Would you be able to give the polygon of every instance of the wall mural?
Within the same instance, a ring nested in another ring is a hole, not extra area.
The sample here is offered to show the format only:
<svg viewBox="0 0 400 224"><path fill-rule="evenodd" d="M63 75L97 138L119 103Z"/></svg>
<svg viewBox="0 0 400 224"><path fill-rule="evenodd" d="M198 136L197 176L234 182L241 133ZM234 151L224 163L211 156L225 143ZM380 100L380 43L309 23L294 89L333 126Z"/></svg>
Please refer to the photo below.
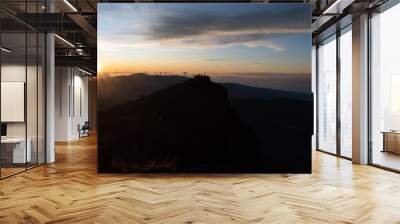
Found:
<svg viewBox="0 0 400 224"><path fill-rule="evenodd" d="M313 130L313 98L311 92L311 10L308 4L201 3L187 4L104 3L98 5L98 148L98 169L100 173L114 172L220 173L311 173L311 138Z"/></svg>

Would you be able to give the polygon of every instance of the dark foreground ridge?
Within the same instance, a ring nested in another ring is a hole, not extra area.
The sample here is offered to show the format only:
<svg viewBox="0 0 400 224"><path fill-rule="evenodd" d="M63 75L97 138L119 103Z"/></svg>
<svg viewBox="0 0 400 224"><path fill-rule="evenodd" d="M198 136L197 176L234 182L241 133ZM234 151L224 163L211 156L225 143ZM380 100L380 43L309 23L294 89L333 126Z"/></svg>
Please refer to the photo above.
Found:
<svg viewBox="0 0 400 224"><path fill-rule="evenodd" d="M212 82L208 76L197 76L161 90L100 113L99 134L99 172L181 172L185 173L198 172L260 173L265 172L309 172L311 155L304 150L310 150L310 134L306 125L293 119L284 119L278 116L286 116L298 112L305 113L298 107L307 107L304 102L292 99L263 98L255 99L246 97L228 98L228 92L223 85ZM280 114L280 111L270 107L280 107L281 102L285 104L282 108L292 110ZM288 143L288 137L292 138L296 145ZM281 142L281 135L286 137L285 142Z"/></svg>

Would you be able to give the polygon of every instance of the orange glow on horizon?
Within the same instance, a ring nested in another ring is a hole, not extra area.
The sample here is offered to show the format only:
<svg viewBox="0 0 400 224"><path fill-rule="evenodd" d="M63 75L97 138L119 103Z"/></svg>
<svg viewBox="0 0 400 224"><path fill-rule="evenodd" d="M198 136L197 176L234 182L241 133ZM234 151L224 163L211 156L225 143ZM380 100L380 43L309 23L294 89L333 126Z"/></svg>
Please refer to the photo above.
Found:
<svg viewBox="0 0 400 224"><path fill-rule="evenodd" d="M133 62L107 60L107 62L99 62L98 72L105 73L157 73L161 72L166 73L171 73L179 75L184 73L191 74L205 73L208 74L219 74L242 73L260 73L262 71L268 71L264 73L308 73L308 71L300 71L296 65L289 65L283 66L279 64L266 66L267 65L250 65L239 62L229 63L220 63L198 62L184 61L186 62L159 62L156 66L152 63L141 61Z"/></svg>

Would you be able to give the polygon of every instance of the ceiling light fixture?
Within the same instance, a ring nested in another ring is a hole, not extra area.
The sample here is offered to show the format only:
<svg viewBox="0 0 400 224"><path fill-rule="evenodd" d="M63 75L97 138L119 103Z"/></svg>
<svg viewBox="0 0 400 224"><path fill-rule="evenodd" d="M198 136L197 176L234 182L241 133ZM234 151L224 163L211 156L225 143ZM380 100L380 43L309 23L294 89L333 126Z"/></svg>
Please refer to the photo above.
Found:
<svg viewBox="0 0 400 224"><path fill-rule="evenodd" d="M337 0L325 10L324 11L322 14L332 14L331 10L335 8L336 6L337 8L337 4L342 0ZM339 14L338 12L337 14Z"/></svg>
<svg viewBox="0 0 400 224"><path fill-rule="evenodd" d="M73 48L75 48L75 45L68 41L62 37L56 34L53 35L58 38L58 39L62 41Z"/></svg>
<svg viewBox="0 0 400 224"><path fill-rule="evenodd" d="M3 51L7 53L10 53L12 51L6 48L2 47L0 48L2 52Z"/></svg>
<svg viewBox="0 0 400 224"><path fill-rule="evenodd" d="M85 70L78 67L78 71L79 70L84 73L91 76L92 74L93 76L93 74Z"/></svg>
<svg viewBox="0 0 400 224"><path fill-rule="evenodd" d="M76 51L78 55L83 55L84 54L83 49L79 48L77 48Z"/></svg>
<svg viewBox="0 0 400 224"><path fill-rule="evenodd" d="M68 0L64 0L65 4L67 4L74 12L78 12L78 11Z"/></svg>
<svg viewBox="0 0 400 224"><path fill-rule="evenodd" d="M345 9L351 5L356 0L336 0L321 14L326 15L331 15L335 16L342 14L344 9Z"/></svg>

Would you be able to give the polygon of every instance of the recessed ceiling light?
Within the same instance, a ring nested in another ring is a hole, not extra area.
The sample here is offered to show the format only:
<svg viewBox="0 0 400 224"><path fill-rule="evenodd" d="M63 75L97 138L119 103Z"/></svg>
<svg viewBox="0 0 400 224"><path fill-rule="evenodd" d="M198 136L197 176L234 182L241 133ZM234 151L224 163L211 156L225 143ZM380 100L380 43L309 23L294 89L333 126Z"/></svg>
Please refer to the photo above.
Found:
<svg viewBox="0 0 400 224"><path fill-rule="evenodd" d="M85 70L78 67L78 71L79 70L84 73L88 75L93 75L93 74Z"/></svg>
<svg viewBox="0 0 400 224"><path fill-rule="evenodd" d="M62 37L56 34L53 35L58 38L58 39L62 41L73 48L75 48L75 44L74 46L73 44Z"/></svg>
<svg viewBox="0 0 400 224"><path fill-rule="evenodd" d="M331 14L334 15L339 15L343 13L343 10L353 3L356 0L336 0L330 5L328 7L322 14L327 15Z"/></svg>
<svg viewBox="0 0 400 224"><path fill-rule="evenodd" d="M9 53L11 52L12 51L4 47L1 47L1 51L8 53Z"/></svg>
<svg viewBox="0 0 400 224"><path fill-rule="evenodd" d="M78 11L68 0L64 0L64 1L73 11L78 12Z"/></svg>

